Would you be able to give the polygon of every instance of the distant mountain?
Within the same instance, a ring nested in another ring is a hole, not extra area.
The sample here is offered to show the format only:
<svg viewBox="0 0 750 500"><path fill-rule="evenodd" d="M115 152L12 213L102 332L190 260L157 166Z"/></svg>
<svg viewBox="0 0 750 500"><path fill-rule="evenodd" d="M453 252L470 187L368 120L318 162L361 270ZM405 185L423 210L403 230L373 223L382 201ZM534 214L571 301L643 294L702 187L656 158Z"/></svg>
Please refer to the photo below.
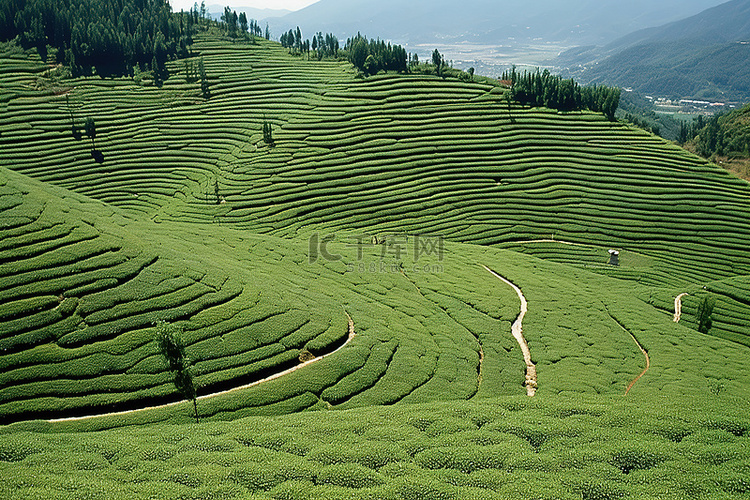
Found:
<svg viewBox="0 0 750 500"><path fill-rule="evenodd" d="M260 9L248 7L234 7L230 0L225 4L215 4L207 5L207 10L213 19L219 19L223 13L226 6L228 6L238 13L244 12L248 19L254 19L258 21L270 18L277 18L282 17L290 13L290 10L282 9Z"/></svg>
<svg viewBox="0 0 750 500"><path fill-rule="evenodd" d="M655 28L641 30L621 38L603 47L587 47L574 49L562 54L556 64L569 67L574 75L582 81L603 83L631 87L642 92L675 97L690 97L707 99L750 100L750 0L733 0L680 21Z"/></svg>
<svg viewBox="0 0 750 500"><path fill-rule="evenodd" d="M389 39L402 43L458 42L463 41L491 44L507 43L509 38L520 41L565 42L578 45L589 44L601 45L639 29L677 20L719 4L721 0L630 0L626 2L607 0L537 0L533 2L521 2L505 0L469 0L461 2L449 0L321 0L317 3L279 19L270 20L272 29L277 34L299 25L306 32L323 31L346 37L361 32L369 36Z"/></svg>

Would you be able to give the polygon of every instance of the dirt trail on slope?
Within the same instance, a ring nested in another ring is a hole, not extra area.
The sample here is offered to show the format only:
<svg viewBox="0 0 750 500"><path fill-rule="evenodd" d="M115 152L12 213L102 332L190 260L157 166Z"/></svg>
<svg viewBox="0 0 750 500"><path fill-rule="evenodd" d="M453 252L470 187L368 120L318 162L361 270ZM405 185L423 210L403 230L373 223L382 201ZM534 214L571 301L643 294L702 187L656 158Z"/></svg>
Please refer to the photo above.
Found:
<svg viewBox="0 0 750 500"><path fill-rule="evenodd" d="M521 302L520 314L512 325L512 333L521 348L526 366L525 384L528 396L533 397L537 389L537 377L536 368L531 359L530 351L527 343L522 333L522 321L528 309L528 304L520 288L513 283L498 274L483 264L483 268L497 278L513 288L516 292Z"/></svg>
<svg viewBox="0 0 750 500"><path fill-rule="evenodd" d="M619 322L612 314L608 312L613 321L615 321L631 338L635 343L644 356L646 364L645 369L635 378L630 382L626 388L625 395L627 395L632 388L646 373L650 368L650 357L647 351L641 344L634 335Z"/></svg>
<svg viewBox="0 0 750 500"><path fill-rule="evenodd" d="M675 309L674 318L674 322L677 323L681 320L682 306L682 298L689 295L688 293L684 293L679 295L675 298L674 305L674 311Z"/></svg>
<svg viewBox="0 0 750 500"><path fill-rule="evenodd" d="M218 396L253 387L289 374L310 365L338 352L349 344L356 335L353 321L350 315L345 311L348 321L348 337L345 343L335 350L327 354L317 357L286 370L257 381L230 389L200 396L196 398L199 401ZM175 402L159 405L118 412L91 415L47 420L49 423L72 421L77 421L101 417L122 416L142 411L160 409L178 405L186 402L186 400L181 400Z"/></svg>
<svg viewBox="0 0 750 500"><path fill-rule="evenodd" d="M650 367L650 358L648 353L638 341L634 335L628 331L628 332L641 351L645 358L646 362L646 366L644 370L634 379L630 382L625 391L626 396L635 384L639 380L646 374Z"/></svg>

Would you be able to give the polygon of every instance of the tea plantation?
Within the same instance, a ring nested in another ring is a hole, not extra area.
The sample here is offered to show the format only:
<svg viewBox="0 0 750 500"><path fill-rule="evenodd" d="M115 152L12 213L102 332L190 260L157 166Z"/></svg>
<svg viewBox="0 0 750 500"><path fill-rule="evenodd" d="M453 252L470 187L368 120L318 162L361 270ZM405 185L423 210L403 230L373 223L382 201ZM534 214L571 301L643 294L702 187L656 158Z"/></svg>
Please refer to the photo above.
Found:
<svg viewBox="0 0 750 500"><path fill-rule="evenodd" d="M750 184L661 139L598 114L524 107L507 99L507 90L482 77L471 81L422 75L384 74L363 78L347 62L306 60L269 41L238 42L203 33L191 48L209 76L210 98L186 75L183 61L172 61L163 87L143 78L70 77L10 43L0 47L0 473L0 498L471 498L747 498L750 489ZM197 424L156 338L165 324L181 340L197 394ZM527 397L528 368L511 327L518 322L535 368L536 394ZM707 298L714 304L707 333L699 332ZM673 321L675 297L682 294L682 318ZM96 124L95 139L82 133L87 118ZM609 249L619 250L619 266L609 264Z"/></svg>

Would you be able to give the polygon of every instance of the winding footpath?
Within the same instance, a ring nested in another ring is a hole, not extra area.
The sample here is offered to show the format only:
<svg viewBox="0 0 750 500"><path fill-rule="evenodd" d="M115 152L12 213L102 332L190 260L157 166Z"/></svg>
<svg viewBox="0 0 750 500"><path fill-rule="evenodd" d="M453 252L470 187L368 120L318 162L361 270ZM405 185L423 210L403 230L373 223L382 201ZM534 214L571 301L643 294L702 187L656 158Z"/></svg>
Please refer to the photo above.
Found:
<svg viewBox="0 0 750 500"><path fill-rule="evenodd" d="M254 382L222 391L204 395L197 397L198 401L227 394L256 386L284 376L317 362L325 358L334 354L347 346L356 335L352 318L346 311L345 313L348 319L348 337L345 343L335 350L324 355L316 357L286 370ZM186 399L174 402L156 406L152 406L112 413L90 415L47 420L47 422L53 423L71 421L78 421L101 417L122 416L143 411L167 408L173 406L185 403Z"/></svg>
<svg viewBox="0 0 750 500"><path fill-rule="evenodd" d="M632 333L626 330L641 351L645 358L646 365L644 370L634 379L630 382L625 391L625 395L627 395L635 384L637 382L643 377L650 368L650 358L648 353Z"/></svg>
<svg viewBox="0 0 750 500"><path fill-rule="evenodd" d="M525 384L528 396L533 397L537 389L537 378L536 367L532 361L530 351L522 332L522 321L528 309L528 304L520 288L510 281L495 272L483 264L483 268L497 278L514 289L518 296L521 302L520 314L512 325L512 333L521 348L526 366Z"/></svg>
<svg viewBox="0 0 750 500"><path fill-rule="evenodd" d="M636 377L630 382L626 388L625 395L627 395L635 384L645 375L650 368L650 357L647 350L643 346L638 340L632 332L631 332L622 324L608 311L607 311L613 321L619 325L621 329L627 333L631 338L642 353L645 359L645 367L643 371Z"/></svg>
<svg viewBox="0 0 750 500"><path fill-rule="evenodd" d="M675 298L674 305L674 322L677 323L681 320L682 307L682 298L689 295L688 293L684 293L679 295Z"/></svg>

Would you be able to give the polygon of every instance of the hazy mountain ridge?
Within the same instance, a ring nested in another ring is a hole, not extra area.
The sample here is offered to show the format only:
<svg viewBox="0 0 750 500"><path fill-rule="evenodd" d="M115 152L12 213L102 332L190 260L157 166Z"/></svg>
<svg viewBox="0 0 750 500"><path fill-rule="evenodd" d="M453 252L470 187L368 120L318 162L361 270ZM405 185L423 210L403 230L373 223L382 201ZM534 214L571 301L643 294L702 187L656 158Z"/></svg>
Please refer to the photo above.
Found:
<svg viewBox="0 0 750 500"><path fill-rule="evenodd" d="M227 5L238 13L244 12L249 19L262 20L269 18L277 18L287 15L293 11L285 9L268 9L270 8L261 9L249 7L235 7L230 4L212 4L206 6L208 13L211 15L212 19L219 19L223 13L224 9Z"/></svg>
<svg viewBox="0 0 750 500"><path fill-rule="evenodd" d="M507 42L508 38L533 40L540 37L547 41L566 41L576 44L604 44L639 29L674 21L721 3L716 0L663 0L659 2L640 0L625 3L601 2L586 0L575 5L559 0L545 0L524 4L475 0L470 3L457 4L448 0L417 0L406 3L395 0L374 1L370 0L323 0L280 19L270 19L272 30L277 33L298 25L304 30L332 32L340 36L350 36L359 31L406 43L424 43L449 40L488 43Z"/></svg>
<svg viewBox="0 0 750 500"><path fill-rule="evenodd" d="M733 0L680 21L630 34L604 47L579 47L561 55L556 64L570 67L573 74L581 80L626 86L644 92L667 96L746 101L750 96L750 46L747 42L750 38L750 0Z"/></svg>

